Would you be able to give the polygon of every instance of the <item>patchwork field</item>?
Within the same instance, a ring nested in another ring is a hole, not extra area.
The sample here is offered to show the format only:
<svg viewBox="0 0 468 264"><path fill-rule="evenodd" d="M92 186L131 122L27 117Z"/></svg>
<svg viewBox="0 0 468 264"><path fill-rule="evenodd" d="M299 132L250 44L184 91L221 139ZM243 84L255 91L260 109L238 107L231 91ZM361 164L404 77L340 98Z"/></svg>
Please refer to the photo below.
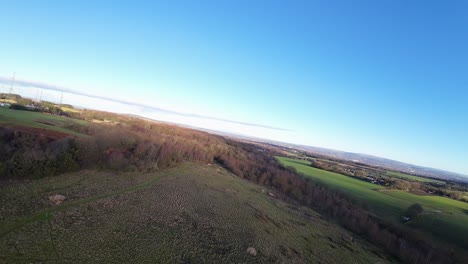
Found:
<svg viewBox="0 0 468 264"><path fill-rule="evenodd" d="M424 206L425 213L415 221L408 222L407 225L420 229L438 238L457 245L468 250L468 243L465 239L468 235L468 204L443 197L437 196L424 196L401 191L387 190L384 187L339 174L318 169L311 167L307 161L297 160L281 157L276 158L285 166L290 166L295 168L298 172L319 182L346 194L350 197L367 206L369 210L377 215L386 219L392 219L399 222L405 211L411 204L418 203Z"/></svg>
<svg viewBox="0 0 468 264"><path fill-rule="evenodd" d="M436 183L443 184L446 182L439 180L432 179L416 176L407 174L393 171L387 171L386 175L390 176L404 179L408 179L416 181L427 182L431 182Z"/></svg>
<svg viewBox="0 0 468 264"><path fill-rule="evenodd" d="M60 116L56 116L37 112L14 110L0 107L0 124L17 126L37 128L42 129L46 129L63 133L79 136L85 136L72 130L65 128L65 126L71 122L73 122L84 125L88 122L84 121Z"/></svg>
<svg viewBox="0 0 468 264"><path fill-rule="evenodd" d="M84 263L190 263L350 263L384 263L388 261L378 249L336 225L328 222L312 210L291 205L269 195L271 191L243 180L214 165L201 165L186 163L178 167L154 173L141 174L129 173L116 174L108 172L85 171L21 183L11 183L0 188L0 262L11 263L61 263L65 262ZM65 196L65 201L58 205L52 205L48 197L58 194ZM248 247L256 248L256 256L245 253Z"/></svg>

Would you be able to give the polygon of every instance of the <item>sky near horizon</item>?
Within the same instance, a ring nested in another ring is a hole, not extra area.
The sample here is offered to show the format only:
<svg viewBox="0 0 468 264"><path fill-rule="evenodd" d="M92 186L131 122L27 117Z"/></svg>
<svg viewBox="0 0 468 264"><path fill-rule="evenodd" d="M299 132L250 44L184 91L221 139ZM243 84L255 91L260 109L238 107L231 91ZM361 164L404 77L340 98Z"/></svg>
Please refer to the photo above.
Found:
<svg viewBox="0 0 468 264"><path fill-rule="evenodd" d="M0 12L0 77L8 78L15 72L18 79L72 89L81 93L140 103L166 110L158 113L138 108L121 110L159 119L252 136L380 156L406 162L468 174L468 15L468 1L262 1L17 1L2 2ZM77 96L73 102L80 105L103 104ZM8 82L0 82L0 89L8 90ZM109 105L115 111L119 111L119 105Z"/></svg>

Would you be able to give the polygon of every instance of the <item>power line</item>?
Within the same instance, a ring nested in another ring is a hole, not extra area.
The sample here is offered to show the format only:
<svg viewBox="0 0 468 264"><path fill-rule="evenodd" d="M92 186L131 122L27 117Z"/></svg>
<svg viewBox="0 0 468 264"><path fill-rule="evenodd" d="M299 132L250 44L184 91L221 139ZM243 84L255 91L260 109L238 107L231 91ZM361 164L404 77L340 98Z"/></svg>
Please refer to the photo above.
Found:
<svg viewBox="0 0 468 264"><path fill-rule="evenodd" d="M9 93L12 94L14 81L15 81L15 74L17 73L14 72L11 80L10 85Z"/></svg>
<svg viewBox="0 0 468 264"><path fill-rule="evenodd" d="M10 84L9 94L11 95L13 90L13 86L15 79L15 74L16 74L14 71Z"/></svg>

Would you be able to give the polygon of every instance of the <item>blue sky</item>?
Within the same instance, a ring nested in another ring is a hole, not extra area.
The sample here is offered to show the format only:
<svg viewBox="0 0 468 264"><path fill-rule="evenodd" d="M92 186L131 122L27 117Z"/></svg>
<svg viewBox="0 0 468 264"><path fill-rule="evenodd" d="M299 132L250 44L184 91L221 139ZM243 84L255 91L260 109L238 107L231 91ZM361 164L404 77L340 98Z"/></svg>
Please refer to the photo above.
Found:
<svg viewBox="0 0 468 264"><path fill-rule="evenodd" d="M468 15L468 2L462 1L258 1L78 1L10 1L3 3L0 12L0 76L7 77L16 72L19 79L50 84L91 94L138 102L173 111L287 129L288 131L255 127L203 118L192 118L154 113L154 118L285 141L376 155L412 163L468 174Z"/></svg>

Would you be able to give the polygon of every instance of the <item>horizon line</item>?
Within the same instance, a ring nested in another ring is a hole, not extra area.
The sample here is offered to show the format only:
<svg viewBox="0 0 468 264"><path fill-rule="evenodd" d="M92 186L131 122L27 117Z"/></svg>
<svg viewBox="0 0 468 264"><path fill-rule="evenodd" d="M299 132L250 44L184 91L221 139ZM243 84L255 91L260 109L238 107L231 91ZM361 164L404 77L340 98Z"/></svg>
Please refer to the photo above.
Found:
<svg viewBox="0 0 468 264"><path fill-rule="evenodd" d="M104 96L96 95L89 93L56 85L41 82L37 81L33 81L22 79L14 79L13 82L11 78L7 78L3 76L0 76L0 83L7 84L11 84L12 86L17 85L23 87L30 87L54 91L62 92L104 100L112 102L146 108L157 111L165 113L177 115L185 117L200 118L212 120L247 126L254 127L258 127L272 130L293 132L293 130L285 128L277 127L268 125L258 124L240 121L205 115L193 113L188 113L166 109L142 103L140 103Z"/></svg>

